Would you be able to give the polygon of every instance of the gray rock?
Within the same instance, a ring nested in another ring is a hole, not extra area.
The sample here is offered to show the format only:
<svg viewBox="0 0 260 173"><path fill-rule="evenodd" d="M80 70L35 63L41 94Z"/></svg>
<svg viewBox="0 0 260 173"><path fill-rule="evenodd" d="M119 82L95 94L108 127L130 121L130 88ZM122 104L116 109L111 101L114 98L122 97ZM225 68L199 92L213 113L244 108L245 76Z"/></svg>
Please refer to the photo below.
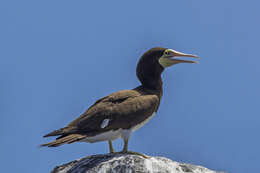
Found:
<svg viewBox="0 0 260 173"><path fill-rule="evenodd" d="M219 172L213 171L201 166L197 166L189 164L176 162L166 158L160 157L154 157L144 158L138 155L123 154L107 154L103 155L98 155L90 156L77 160L68 163L57 167L50 173L221 173Z"/></svg>

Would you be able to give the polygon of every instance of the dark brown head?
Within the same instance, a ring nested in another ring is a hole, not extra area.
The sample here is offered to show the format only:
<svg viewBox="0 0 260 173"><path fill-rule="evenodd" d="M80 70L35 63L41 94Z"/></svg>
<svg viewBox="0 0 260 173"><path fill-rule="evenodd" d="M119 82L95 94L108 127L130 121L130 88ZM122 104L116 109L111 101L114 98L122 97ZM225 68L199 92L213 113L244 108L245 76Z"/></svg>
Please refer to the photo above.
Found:
<svg viewBox="0 0 260 173"><path fill-rule="evenodd" d="M138 63L136 71L138 79L141 81L142 85L147 86L145 87L156 89L160 87L161 87L162 83L161 78L161 74L164 70L166 68L179 63L198 63L195 61L176 59L176 57L191 57L198 58L198 56L189 54L185 54L171 49L157 47L149 50L143 54Z"/></svg>

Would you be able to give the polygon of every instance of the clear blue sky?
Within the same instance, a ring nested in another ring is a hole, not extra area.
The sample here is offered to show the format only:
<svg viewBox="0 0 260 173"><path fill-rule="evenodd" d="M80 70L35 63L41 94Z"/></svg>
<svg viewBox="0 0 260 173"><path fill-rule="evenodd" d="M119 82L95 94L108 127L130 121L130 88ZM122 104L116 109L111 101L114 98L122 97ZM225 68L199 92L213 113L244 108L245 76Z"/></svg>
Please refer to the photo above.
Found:
<svg viewBox="0 0 260 173"><path fill-rule="evenodd" d="M201 57L199 65L193 64L176 65L163 73L164 93L159 111L151 121L131 137L129 149L155 156L165 156L177 161L202 165L212 169L236 173L255 172L259 170L260 141L259 137L260 125L260 66L259 48L260 32L259 9L260 3L256 1L231 0L227 1L186 0L180 1L143 1L137 0L127 1L75 1L61 0L32 1L25 0L21 1L3 0L0 4L0 132L1 137L0 152L1 172L47 173L57 165L90 155L108 152L107 142L92 144L82 143L67 145L57 148L38 148L38 145L52 139L42 139L42 135L65 125L83 112L97 99L118 90L135 88L139 83L135 75L136 63L143 52L152 47L159 46L166 47L189 53L197 54ZM123 143L119 139L115 144L116 150L121 150Z"/></svg>

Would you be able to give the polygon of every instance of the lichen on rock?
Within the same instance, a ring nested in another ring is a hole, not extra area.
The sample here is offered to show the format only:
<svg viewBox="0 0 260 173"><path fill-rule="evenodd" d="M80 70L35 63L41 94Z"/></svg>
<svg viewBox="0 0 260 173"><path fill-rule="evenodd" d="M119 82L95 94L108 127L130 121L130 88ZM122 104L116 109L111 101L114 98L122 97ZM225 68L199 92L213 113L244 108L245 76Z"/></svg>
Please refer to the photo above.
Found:
<svg viewBox="0 0 260 173"><path fill-rule="evenodd" d="M126 154L105 154L103 155L96 155L90 156L77 160L70 162L60 166L58 166L50 173L221 173L219 172L213 171L201 166L199 166L183 163L176 162L166 158L160 157L151 157L145 158L138 155Z"/></svg>

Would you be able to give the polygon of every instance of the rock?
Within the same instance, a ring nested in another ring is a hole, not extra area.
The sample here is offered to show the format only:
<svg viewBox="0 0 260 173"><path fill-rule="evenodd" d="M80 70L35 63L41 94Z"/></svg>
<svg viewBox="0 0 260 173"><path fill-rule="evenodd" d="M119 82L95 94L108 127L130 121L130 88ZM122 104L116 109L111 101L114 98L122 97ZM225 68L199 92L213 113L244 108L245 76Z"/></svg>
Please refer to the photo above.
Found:
<svg viewBox="0 0 260 173"><path fill-rule="evenodd" d="M183 163L179 163L166 158L160 157L151 157L145 158L141 156L137 155L123 154L106 154L102 155L96 155L90 156L77 160L68 163L57 167L50 173L221 173L219 172L213 171L201 166L199 166Z"/></svg>

